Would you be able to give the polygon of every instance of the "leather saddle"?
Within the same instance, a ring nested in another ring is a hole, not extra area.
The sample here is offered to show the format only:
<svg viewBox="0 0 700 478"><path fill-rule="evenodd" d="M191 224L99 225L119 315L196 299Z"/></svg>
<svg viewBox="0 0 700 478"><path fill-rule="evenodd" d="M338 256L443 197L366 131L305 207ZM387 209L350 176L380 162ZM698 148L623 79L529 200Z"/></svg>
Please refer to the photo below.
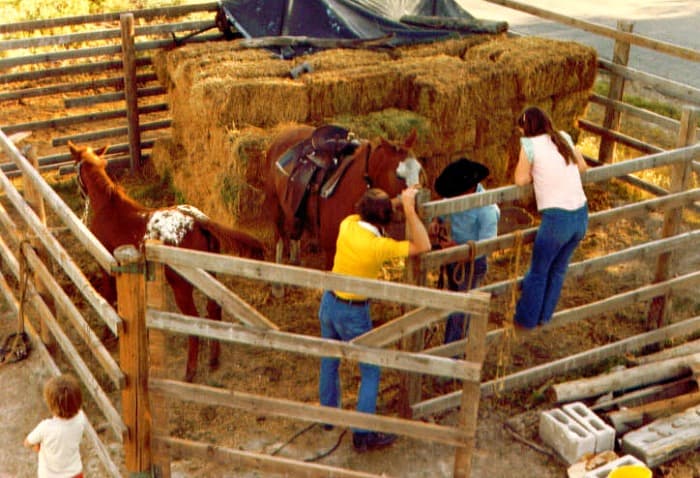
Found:
<svg viewBox="0 0 700 478"><path fill-rule="evenodd" d="M283 209L295 217L295 222L299 223L305 219L309 208L305 207L311 195L316 197L330 176L334 178L333 185L337 184L337 173L344 172L351 160L350 156L354 153L359 143L347 129L334 125L325 125L316 129L310 137L296 144L287 150L277 161L276 165L281 172L288 177L286 188L282 199L283 203ZM332 195L332 190L324 188L324 198ZM298 233L293 236L302 234L298 223L293 229Z"/></svg>

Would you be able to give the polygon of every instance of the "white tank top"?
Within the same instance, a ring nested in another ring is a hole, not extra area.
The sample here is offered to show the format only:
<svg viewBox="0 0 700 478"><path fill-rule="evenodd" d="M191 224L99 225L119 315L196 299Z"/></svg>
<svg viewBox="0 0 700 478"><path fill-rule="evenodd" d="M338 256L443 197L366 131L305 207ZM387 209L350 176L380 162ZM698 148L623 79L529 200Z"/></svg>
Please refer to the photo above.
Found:
<svg viewBox="0 0 700 478"><path fill-rule="evenodd" d="M532 167L533 182L538 211L550 208L557 208L574 211L584 206L587 200L583 190L580 173L575 161L567 165L566 160L559 152L548 134L543 134L538 136L521 138L521 144ZM562 135L569 144L573 147L572 141L568 134L562 131Z"/></svg>

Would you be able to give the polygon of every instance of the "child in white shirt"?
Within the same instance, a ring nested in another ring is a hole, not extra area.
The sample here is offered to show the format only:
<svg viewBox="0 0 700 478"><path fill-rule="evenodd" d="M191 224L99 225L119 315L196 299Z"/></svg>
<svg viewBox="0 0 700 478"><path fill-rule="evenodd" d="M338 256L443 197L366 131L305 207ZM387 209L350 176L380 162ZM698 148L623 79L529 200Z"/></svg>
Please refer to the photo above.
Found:
<svg viewBox="0 0 700 478"><path fill-rule="evenodd" d="M81 409L82 401L81 389L77 380L69 375L63 375L49 379L44 387L44 399L53 417L43 420L29 433L24 442L25 446L31 448L38 453L38 478L83 478L81 457L79 448L84 428L87 421L85 416Z"/></svg>

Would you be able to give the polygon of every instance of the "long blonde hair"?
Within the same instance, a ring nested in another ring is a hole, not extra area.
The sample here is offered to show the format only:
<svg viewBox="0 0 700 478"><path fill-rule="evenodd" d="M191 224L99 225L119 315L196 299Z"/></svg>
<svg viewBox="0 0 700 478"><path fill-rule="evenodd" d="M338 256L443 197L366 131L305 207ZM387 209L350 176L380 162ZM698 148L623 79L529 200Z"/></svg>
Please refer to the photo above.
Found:
<svg viewBox="0 0 700 478"><path fill-rule="evenodd" d="M530 106L525 109L518 119L518 126L523 129L524 136L529 137L548 134L568 165L576 162L576 158L570 145L564 138L561 133L555 130L549 116L541 109L535 106Z"/></svg>

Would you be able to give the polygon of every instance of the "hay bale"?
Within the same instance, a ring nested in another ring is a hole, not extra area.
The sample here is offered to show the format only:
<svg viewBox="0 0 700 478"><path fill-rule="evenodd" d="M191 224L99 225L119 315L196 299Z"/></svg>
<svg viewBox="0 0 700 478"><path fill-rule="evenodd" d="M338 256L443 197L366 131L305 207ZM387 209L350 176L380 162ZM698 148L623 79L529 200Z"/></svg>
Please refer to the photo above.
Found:
<svg viewBox="0 0 700 478"><path fill-rule="evenodd" d="M185 90L189 87L207 77L218 77L217 69L224 64L259 64L271 59L270 52L255 49L239 50L233 50L230 43L226 42L221 43L212 42L199 44L188 44L180 48L172 50L158 50L153 56L153 63L159 82L169 90L179 88Z"/></svg>
<svg viewBox="0 0 700 478"><path fill-rule="evenodd" d="M401 94L398 71L390 65L386 68L380 68L376 66L354 69L341 75L334 71L313 75L308 75L304 80L308 89L309 99L309 120L313 123L323 123L330 117L346 113L352 113L360 115L394 106L400 103Z"/></svg>
<svg viewBox="0 0 700 478"><path fill-rule="evenodd" d="M590 95L590 91L586 89L567 94L559 95L555 95L552 99L551 113L553 122L555 126L568 132L575 138L578 136L578 126L577 121L579 117L585 116L588 105Z"/></svg>
<svg viewBox="0 0 700 478"><path fill-rule="evenodd" d="M223 114L230 114L233 126L252 125L262 127L269 127L281 123L290 121L305 122L309 116L310 103L306 84L290 80L263 78L228 81L226 85L226 102L219 106Z"/></svg>
<svg viewBox="0 0 700 478"><path fill-rule="evenodd" d="M535 104L550 112L556 126L576 135L575 120L584 113L596 72L595 50L579 44L533 37L511 39L503 35L476 35L385 51L350 49L327 50L289 60L276 59L265 50L242 48L238 42L195 44L155 55L154 62L159 79L168 88L174 124L172 145L155 147L153 156L170 156L169 168L175 184L189 201L217 219L248 222L262 214L262 178L266 175L265 150L278 125L292 122L318 124L331 122L346 126L363 138L385 137L401 141L415 126L419 134L416 153L423 158L430 182L448 162L463 154L486 164L491 168L489 187L511 183L519 145L514 122L525 106ZM303 62L310 64L312 71L292 80L289 71Z"/></svg>
<svg viewBox="0 0 700 478"><path fill-rule="evenodd" d="M254 127L248 127L243 129L229 132L228 141L230 146L229 161L218 173L216 188L219 192L220 198L226 214L230 222L246 224L252 224L263 215L264 189L264 179L267 175L268 166L265 160L265 155L273 135L270 131Z"/></svg>
<svg viewBox="0 0 700 478"><path fill-rule="evenodd" d="M534 37L521 37L508 41L498 41L483 43L468 50L464 57L465 61L487 64L499 69L513 69L517 71L518 93L523 98L538 98L567 93L590 88L593 84L597 70L596 53L594 49L574 42L560 41Z"/></svg>

